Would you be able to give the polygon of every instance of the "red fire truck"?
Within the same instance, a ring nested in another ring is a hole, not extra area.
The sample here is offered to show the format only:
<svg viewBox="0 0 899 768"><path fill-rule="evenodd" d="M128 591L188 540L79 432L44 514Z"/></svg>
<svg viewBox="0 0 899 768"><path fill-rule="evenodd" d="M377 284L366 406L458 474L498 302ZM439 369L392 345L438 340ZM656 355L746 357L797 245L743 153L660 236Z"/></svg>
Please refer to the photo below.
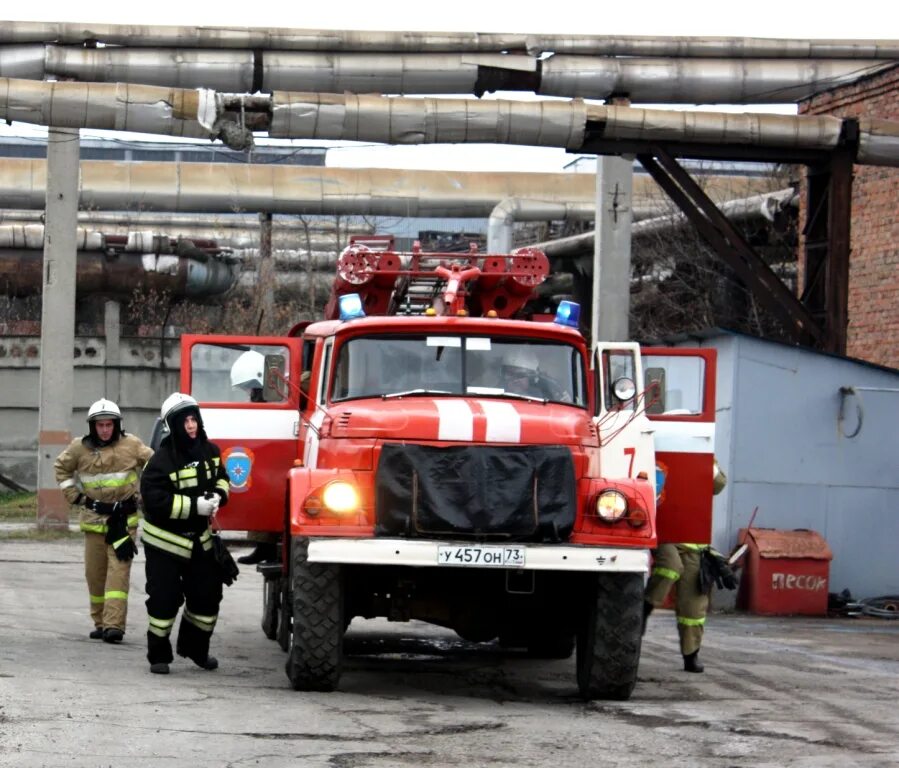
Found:
<svg viewBox="0 0 899 768"><path fill-rule="evenodd" d="M325 321L302 324L285 337L183 336L181 386L202 404L207 435L221 446L232 484L231 502L217 517L221 528L280 533L282 562L259 567L264 575L262 630L287 652L286 674L296 690L333 690L341 677L344 633L353 617L421 620L452 629L468 642L495 642L539 657L567 658L576 650L576 684L585 698L628 699L635 685L641 645L642 596L652 548L662 541L707 542L710 538L714 400L714 350L642 349L635 343L599 343L591 349L578 329L578 305L562 302L555 317L525 317L526 305L550 270L544 253L526 248L509 255L397 253L353 245L341 255ZM264 374L249 397L228 374L248 351L264 362Z"/></svg>

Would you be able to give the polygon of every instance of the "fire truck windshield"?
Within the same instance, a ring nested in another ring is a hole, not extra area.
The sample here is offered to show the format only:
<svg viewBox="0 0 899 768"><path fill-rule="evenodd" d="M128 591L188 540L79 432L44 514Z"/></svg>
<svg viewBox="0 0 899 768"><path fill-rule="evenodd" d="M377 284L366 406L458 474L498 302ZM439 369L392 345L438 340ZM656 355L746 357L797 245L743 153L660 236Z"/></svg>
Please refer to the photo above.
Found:
<svg viewBox="0 0 899 768"><path fill-rule="evenodd" d="M330 400L337 401L368 397L439 396L516 397L539 401L558 402L585 407L586 393L584 362L578 349L567 343L510 337L466 336L385 335L350 339L341 346L337 355Z"/></svg>

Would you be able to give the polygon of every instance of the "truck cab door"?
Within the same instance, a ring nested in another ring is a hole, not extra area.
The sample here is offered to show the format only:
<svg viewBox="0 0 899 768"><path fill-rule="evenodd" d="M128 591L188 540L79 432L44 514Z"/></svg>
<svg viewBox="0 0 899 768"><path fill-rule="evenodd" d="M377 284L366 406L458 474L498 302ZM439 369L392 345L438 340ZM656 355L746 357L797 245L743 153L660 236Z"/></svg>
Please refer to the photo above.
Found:
<svg viewBox="0 0 899 768"><path fill-rule="evenodd" d="M709 543L711 539L715 411L716 350L688 348L643 348L643 386L646 392L646 414L654 429L656 462L657 528L659 543Z"/></svg>
<svg viewBox="0 0 899 768"><path fill-rule="evenodd" d="M217 523L222 529L281 532L284 524L287 473L301 453L299 438L299 386L302 370L301 339L286 337L199 335L183 335L181 342L181 391L191 394L200 404L204 426L208 438L219 446L231 484L229 502L216 516ZM262 388L244 389L232 386L231 368L249 350L263 355L265 380Z"/></svg>
<svg viewBox="0 0 899 768"><path fill-rule="evenodd" d="M593 367L596 407L594 418L600 446L600 475L607 480L635 478L641 475L651 480L655 471L653 443L653 426L646 417L641 388L643 373L639 344L630 342L600 342L594 347Z"/></svg>

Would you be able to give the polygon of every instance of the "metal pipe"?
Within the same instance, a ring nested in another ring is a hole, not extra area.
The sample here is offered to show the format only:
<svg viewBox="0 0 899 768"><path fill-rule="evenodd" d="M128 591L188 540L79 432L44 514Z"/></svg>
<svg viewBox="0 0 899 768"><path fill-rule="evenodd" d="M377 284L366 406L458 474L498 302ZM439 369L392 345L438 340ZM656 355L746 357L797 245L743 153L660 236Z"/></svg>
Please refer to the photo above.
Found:
<svg viewBox="0 0 899 768"><path fill-rule="evenodd" d="M586 202L593 199L595 178L592 174L494 173L326 168L296 166L187 163L124 163L104 161L81 161L80 207L115 211L139 206L141 210L182 212L261 211L289 214L330 215L352 214L414 217L443 216L465 218L487 217L498 201L508 197L529 197L558 202ZM46 183L46 166L44 160L9 158L0 163L0 207L43 209Z"/></svg>
<svg viewBox="0 0 899 768"><path fill-rule="evenodd" d="M175 297L206 297L225 293L235 284L237 277L236 267L208 257L205 261L168 255L121 253L111 260L98 251L79 251L77 255L76 288L79 295L98 294L129 296L137 289L164 291ZM42 285L42 251L10 248L2 248L0 252L0 292L10 296L24 296L40 294Z"/></svg>
<svg viewBox="0 0 899 768"><path fill-rule="evenodd" d="M398 54L266 52L191 49L77 48L48 45L44 73L38 71L34 78L43 79L44 74L93 82L117 82L237 92L280 91L335 93L428 94L481 94L487 91L527 91L545 95L598 99L624 95L633 103L793 103L893 64L879 59L826 60L804 59L708 59L622 58L557 54L541 60L534 56L466 53L448 54ZM254 58L262 80L254 84Z"/></svg>
<svg viewBox="0 0 899 768"><path fill-rule="evenodd" d="M106 48L77 48L47 45L45 55L45 73L52 76L73 78L93 82L115 82L187 88L203 87L222 91L253 92L254 55L252 51L218 50Z"/></svg>
<svg viewBox="0 0 899 768"><path fill-rule="evenodd" d="M555 203L529 199L508 198L499 202L490 214L488 221L487 252L492 253L510 253L513 247L512 238L513 227L516 221L594 220L596 215L595 201L579 203ZM634 207L633 216L635 220L647 218L661 211L661 205L643 205Z"/></svg>
<svg viewBox="0 0 899 768"><path fill-rule="evenodd" d="M552 52L598 55L702 57L829 58L899 58L899 41L838 39L824 40L724 37L670 37L526 34L516 33L303 30L287 28L153 26L21 21L4 23L0 31L0 43L53 42L75 44L99 42L105 45L329 51L398 52L496 52L525 51L532 54Z"/></svg>
<svg viewBox="0 0 899 768"><path fill-rule="evenodd" d="M344 94L303 94L277 91L271 97L251 96L258 127L274 137L337 140L375 141L392 144L491 143L580 149L588 133L592 140L672 141L682 144L735 144L778 149L832 150L840 141L844 120L830 116L795 116L701 112L684 112L586 104L581 101L524 102L503 100L425 99ZM216 94L212 92L114 84L46 83L0 78L0 118L64 127L87 127L174 134L219 136L233 147L253 138L246 124L235 125L233 107L243 115L244 97ZM861 138L855 163L899 166L899 122L860 118L858 124Z"/></svg>
<svg viewBox="0 0 899 768"><path fill-rule="evenodd" d="M0 228L0 248L21 248L42 250L44 245L45 228L43 224L2 224ZM78 227L75 234L75 248L80 251L102 250L104 246L103 235L98 232L91 231Z"/></svg>
<svg viewBox="0 0 899 768"><path fill-rule="evenodd" d="M796 192L792 187L782 190L750 196L742 199L727 201L719 205L720 210L730 219L737 221L758 217L772 220L775 214L786 207L798 204ZM555 240L529 245L530 247L544 251L549 259L577 255L592 251L595 240L595 231L590 231L580 234ZM647 219L634 223L631 230L631 237L635 239L647 235L670 231L675 228L687 226L689 222L682 213L674 213Z"/></svg>
<svg viewBox="0 0 899 768"><path fill-rule="evenodd" d="M555 55L541 62L539 94L592 99L608 99L614 96L627 97L632 103L707 104L757 104L798 102L815 94L850 82L894 64L874 59L836 60L791 59L772 60L715 58L711 59L612 58Z"/></svg>
<svg viewBox="0 0 899 768"><path fill-rule="evenodd" d="M12 78L35 79L43 79L45 70L44 61L44 45L20 45L18 46L0 46L0 76Z"/></svg>

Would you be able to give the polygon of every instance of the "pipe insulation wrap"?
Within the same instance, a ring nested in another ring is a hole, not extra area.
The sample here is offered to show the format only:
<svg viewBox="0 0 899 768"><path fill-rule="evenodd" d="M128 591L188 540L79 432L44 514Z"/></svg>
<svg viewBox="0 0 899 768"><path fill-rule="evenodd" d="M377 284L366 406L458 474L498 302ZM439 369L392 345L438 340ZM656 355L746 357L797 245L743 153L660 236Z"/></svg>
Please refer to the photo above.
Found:
<svg viewBox="0 0 899 768"><path fill-rule="evenodd" d="M45 228L43 224L0 224L0 248L22 248L42 250L44 246L44 240ZM103 249L105 245L103 234L78 227L76 233L76 249L90 251Z"/></svg>
<svg viewBox="0 0 899 768"><path fill-rule="evenodd" d="M567 102L531 102L504 100L479 101L472 99L418 99L375 95L295 93L278 91L272 95L273 108L269 135L273 137L373 141L395 144L466 143L491 143L558 147L575 149L583 145L586 110L584 103L578 100Z"/></svg>
<svg viewBox="0 0 899 768"><path fill-rule="evenodd" d="M875 40L827 39L816 40L734 37L697 37L562 35L518 33L482 33L478 32L313 30L281 28L91 24L68 22L22 22L4 22L0 30L0 43L52 42L78 44L97 41L106 45L176 47L235 48L278 50L390 52L526 51L532 54L554 52L593 55L705 57L825 58L899 58L899 41L889 39Z"/></svg>
<svg viewBox="0 0 899 768"><path fill-rule="evenodd" d="M45 74L44 55L44 45L22 45L20 46L0 46L0 77L42 80Z"/></svg>

